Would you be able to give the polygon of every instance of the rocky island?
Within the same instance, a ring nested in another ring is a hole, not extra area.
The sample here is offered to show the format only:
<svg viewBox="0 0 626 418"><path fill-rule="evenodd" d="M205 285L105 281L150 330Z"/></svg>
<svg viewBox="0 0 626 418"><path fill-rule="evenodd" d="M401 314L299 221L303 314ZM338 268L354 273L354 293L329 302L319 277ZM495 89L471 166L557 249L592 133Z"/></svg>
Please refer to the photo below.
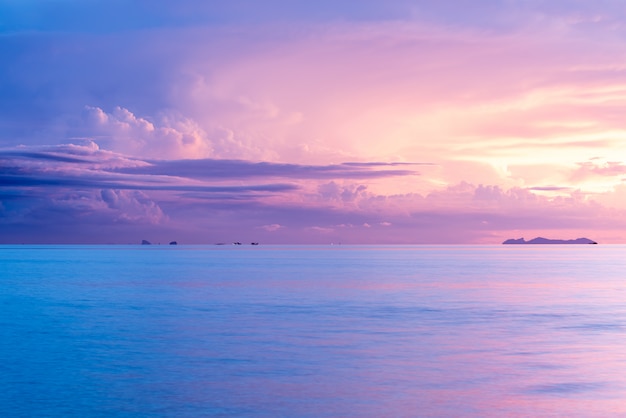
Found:
<svg viewBox="0 0 626 418"><path fill-rule="evenodd" d="M538 237L527 241L523 238L515 239L509 239L503 242L503 244L596 244L598 243L587 238L580 238L567 240L557 239L549 239L541 237Z"/></svg>

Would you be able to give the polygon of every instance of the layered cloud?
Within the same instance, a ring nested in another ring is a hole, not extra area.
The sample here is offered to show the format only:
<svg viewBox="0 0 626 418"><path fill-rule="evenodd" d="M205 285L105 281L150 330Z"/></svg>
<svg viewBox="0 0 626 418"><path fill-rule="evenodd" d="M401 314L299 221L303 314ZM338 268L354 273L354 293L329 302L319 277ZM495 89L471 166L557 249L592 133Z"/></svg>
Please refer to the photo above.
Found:
<svg viewBox="0 0 626 418"><path fill-rule="evenodd" d="M53 225L60 214L87 224L142 225L142 231L171 229L196 242L212 241L207 231L215 231L215 240L228 240L229 227L283 242L311 240L369 242L494 242L519 231L566 230L570 234L599 230L608 240L619 241L620 213L625 209L626 125L622 116L626 98L624 38L626 17L622 2L506 1L440 2L425 1L303 2L276 1L262 2L95 2L80 2L0 2L0 56L7 65L0 66L1 221L19 238L19 225Z"/></svg>
<svg viewBox="0 0 626 418"><path fill-rule="evenodd" d="M44 241L55 238L43 235L41 224L57 225L77 223L92 226L112 224L154 225L184 224L184 212L197 210L206 213L214 210L228 212L246 211L273 204L289 206L294 199L288 194L301 194L313 186L308 183L330 179L367 179L417 175L416 171L396 168L395 164L376 163L362 164L342 164L327 166L263 163L235 160L198 159L192 160L144 160L101 149L93 141L82 145L69 144L57 146L19 147L0 151L0 182L2 186L0 222L12 229L20 225L32 233L39 230ZM282 227L277 223L255 225L266 232L274 232ZM201 221L206 215L198 211L195 221ZM163 213L162 205L169 208L170 214ZM80 241L86 239L79 234L74 239ZM412 167L406 163L400 167ZM4 238L11 242L10 236Z"/></svg>
<svg viewBox="0 0 626 418"><path fill-rule="evenodd" d="M294 184L267 182L267 179L286 179L293 182L306 179L349 178L381 178L397 176L418 175L416 171L395 169L393 164L378 163L366 164L346 164L322 166L268 163L257 163L240 160L197 159L193 160L143 160L100 149L93 141L86 145L69 145L27 148L23 147L0 151L0 164L2 168L0 183L7 187L55 187L95 189L110 188L129 190L145 190L182 192L233 193L293 191L299 187ZM240 180L257 181L261 182L243 185Z"/></svg>
<svg viewBox="0 0 626 418"><path fill-rule="evenodd" d="M487 242L511 235L549 230L590 235L593 231L595 239L615 240L615 228L624 227L624 207L606 206L599 202L613 200L624 193L619 187L595 200L580 191L558 186L506 189L496 185L485 185L463 182L426 193L384 194L370 190L370 182L403 178L419 178L414 165L378 162L337 164L324 166L249 162L242 160L156 160L142 159L100 149L94 142L85 144L4 149L0 154L2 192L0 196L0 222L7 231L22 230L22 240L33 242L135 242L146 237L156 241L178 240L197 243L224 242L239 240L274 242L413 243ZM4 242L14 242L12 235L4 235Z"/></svg>

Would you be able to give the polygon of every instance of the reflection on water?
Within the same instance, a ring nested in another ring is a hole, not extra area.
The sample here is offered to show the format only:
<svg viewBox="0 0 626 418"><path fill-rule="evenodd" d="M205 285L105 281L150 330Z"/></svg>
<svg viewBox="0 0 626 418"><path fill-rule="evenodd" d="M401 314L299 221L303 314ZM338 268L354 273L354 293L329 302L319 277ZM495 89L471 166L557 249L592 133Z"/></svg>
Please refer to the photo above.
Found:
<svg viewBox="0 0 626 418"><path fill-rule="evenodd" d="M626 416L626 380L623 376L626 354L623 345L626 322L623 246L556 246L314 247L242 247L0 246L0 401L0 416L374 416Z"/></svg>

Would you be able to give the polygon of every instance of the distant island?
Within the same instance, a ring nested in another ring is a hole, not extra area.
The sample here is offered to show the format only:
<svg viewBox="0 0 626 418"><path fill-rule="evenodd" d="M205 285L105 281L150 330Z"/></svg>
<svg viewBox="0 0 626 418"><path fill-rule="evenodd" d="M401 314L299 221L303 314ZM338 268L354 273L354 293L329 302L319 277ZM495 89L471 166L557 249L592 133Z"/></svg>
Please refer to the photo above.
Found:
<svg viewBox="0 0 626 418"><path fill-rule="evenodd" d="M598 243L587 238L580 238L567 240L557 239L549 239L541 237L538 237L527 241L523 238L515 239L509 239L503 242L503 244L596 244Z"/></svg>
<svg viewBox="0 0 626 418"><path fill-rule="evenodd" d="M149 241L144 239L144 240L141 241L141 245L151 245L153 244ZM178 245L177 241L172 241L168 243L170 244L168 245ZM160 246L160 243L159 244Z"/></svg>

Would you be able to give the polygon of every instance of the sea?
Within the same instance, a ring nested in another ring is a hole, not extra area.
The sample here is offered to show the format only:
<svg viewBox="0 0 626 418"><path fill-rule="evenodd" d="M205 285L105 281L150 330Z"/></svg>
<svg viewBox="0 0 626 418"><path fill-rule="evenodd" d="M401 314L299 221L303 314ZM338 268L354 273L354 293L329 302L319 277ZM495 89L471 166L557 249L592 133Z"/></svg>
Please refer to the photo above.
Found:
<svg viewBox="0 0 626 418"><path fill-rule="evenodd" d="M626 416L626 245L321 246L233 245L222 246L4 245L0 247L0 417L603 417Z"/></svg>

